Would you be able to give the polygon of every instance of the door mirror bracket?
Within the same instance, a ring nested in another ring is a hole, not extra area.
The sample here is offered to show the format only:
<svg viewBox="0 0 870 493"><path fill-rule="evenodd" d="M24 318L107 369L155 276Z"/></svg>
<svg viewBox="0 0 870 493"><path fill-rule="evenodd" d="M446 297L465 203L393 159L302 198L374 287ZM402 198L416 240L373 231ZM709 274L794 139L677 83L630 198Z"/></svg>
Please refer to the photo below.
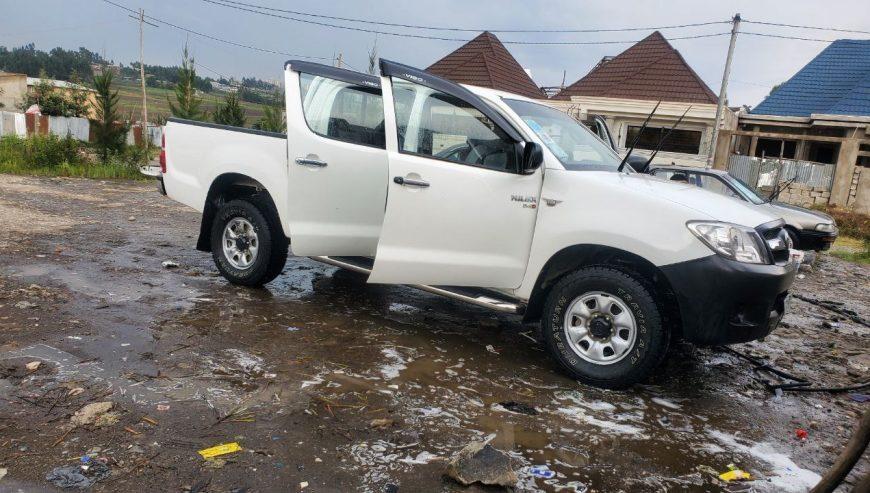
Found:
<svg viewBox="0 0 870 493"><path fill-rule="evenodd" d="M543 162L543 154L542 147L538 144L534 142L525 142L522 151L522 157L520 171L523 174L531 174L541 166Z"/></svg>

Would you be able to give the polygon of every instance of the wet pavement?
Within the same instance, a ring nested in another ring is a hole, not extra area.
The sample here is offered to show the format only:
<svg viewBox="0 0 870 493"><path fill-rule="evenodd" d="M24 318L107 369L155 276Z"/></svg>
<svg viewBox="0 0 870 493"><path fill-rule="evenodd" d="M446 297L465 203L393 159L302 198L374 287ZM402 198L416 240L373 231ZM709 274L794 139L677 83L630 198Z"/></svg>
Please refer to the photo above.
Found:
<svg viewBox="0 0 870 493"><path fill-rule="evenodd" d="M520 463L518 491L807 491L834 461L868 404L855 402L846 394L773 394L754 380L750 366L727 352L676 344L663 370L650 383L620 393L583 386L559 373L539 344L535 328L516 319L403 287L368 285L362 276L302 258L290 258L283 274L264 290L232 287L216 274L210 255L194 250L199 214L158 195L150 183L28 178L0 175L0 296L0 467L8 470L0 489L53 490L44 477L55 467L76 464L85 453L108 462L112 475L90 488L95 491L484 491L444 478L446 460L471 441L487 441ZM784 325L764 341L734 346L824 386L868 381L870 270L823 254L797 282L794 292L811 299L835 301L856 314L855 319L795 298ZM102 423L73 427L69 418L86 403L113 401L113 410ZM244 450L206 462L196 452L202 448L237 441ZM725 484L710 473L727 471L729 463L749 472L754 481ZM544 465L556 473L552 479L536 477L531 467ZM870 470L866 455L848 481ZM796 438L796 429L807 430L806 440ZM163 268L166 259L179 263L177 268ZM40 361L35 371L24 365Z"/></svg>

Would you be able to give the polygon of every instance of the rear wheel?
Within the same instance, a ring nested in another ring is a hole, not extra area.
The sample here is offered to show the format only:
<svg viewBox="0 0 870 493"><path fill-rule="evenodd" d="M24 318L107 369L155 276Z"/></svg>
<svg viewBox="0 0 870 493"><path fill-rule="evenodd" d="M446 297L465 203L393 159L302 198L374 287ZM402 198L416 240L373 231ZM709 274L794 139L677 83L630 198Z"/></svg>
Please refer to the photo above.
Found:
<svg viewBox="0 0 870 493"><path fill-rule="evenodd" d="M260 286L271 281L281 273L286 262L288 251L288 242L277 220L265 201L254 196L247 199L233 200L222 205L215 216L211 232L211 245L214 262L223 277L233 284L248 286Z"/></svg>
<svg viewBox="0 0 870 493"><path fill-rule="evenodd" d="M640 281L620 271L604 267L591 267L578 270L568 275L553 287L548 297L542 322L542 335L549 352L571 376L585 383L606 388L624 388L648 378L665 357L670 336L662 325L661 316L652 296Z"/></svg>

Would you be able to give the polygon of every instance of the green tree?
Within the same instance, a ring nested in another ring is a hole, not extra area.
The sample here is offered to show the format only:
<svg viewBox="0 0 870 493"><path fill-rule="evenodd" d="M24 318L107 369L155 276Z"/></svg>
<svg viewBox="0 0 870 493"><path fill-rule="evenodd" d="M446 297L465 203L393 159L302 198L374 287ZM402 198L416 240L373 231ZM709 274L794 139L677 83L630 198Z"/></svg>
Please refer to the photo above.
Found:
<svg viewBox="0 0 870 493"><path fill-rule="evenodd" d="M372 49L368 52L368 57L369 65L368 63L367 73L371 75L376 75L377 67L378 56L377 41L376 37Z"/></svg>
<svg viewBox="0 0 870 493"><path fill-rule="evenodd" d="M174 88L176 103L169 101L169 105L173 116L185 119L202 121L206 119L207 113L201 107L203 100L196 95L196 82L197 78L195 68L195 59L189 55L187 43L183 49L182 65L178 70L178 81Z"/></svg>
<svg viewBox="0 0 870 493"><path fill-rule="evenodd" d="M96 119L92 122L95 140L103 162L108 161L110 153L122 150L124 146L126 134L128 130L127 126L117 122L119 118L118 107L119 98L118 91L113 89L113 82L114 74L106 69L103 74L94 77L94 85L97 93L95 111Z"/></svg>
<svg viewBox="0 0 870 493"><path fill-rule="evenodd" d="M63 89L57 89L49 79L46 73L43 69L40 73L40 79L33 89L27 93L20 106L23 111L35 104L39 106L42 114L50 116L81 117L86 116L88 112L88 94L86 89L79 85L80 79L73 73L75 81L73 86Z"/></svg>
<svg viewBox="0 0 870 493"><path fill-rule="evenodd" d="M88 92L84 87L82 80L75 69L70 72L69 81L73 86L67 92L66 96L69 115L66 116L87 117L88 113Z"/></svg>
<svg viewBox="0 0 870 493"><path fill-rule="evenodd" d="M286 132L286 122L283 109L283 104L284 98L280 91L274 94L271 102L263 106L264 115L253 127L261 130L281 133Z"/></svg>
<svg viewBox="0 0 870 493"><path fill-rule="evenodd" d="M246 119L245 114L238 95L234 93L227 93L222 104L218 104L213 115L214 122L220 124L240 127L244 127Z"/></svg>

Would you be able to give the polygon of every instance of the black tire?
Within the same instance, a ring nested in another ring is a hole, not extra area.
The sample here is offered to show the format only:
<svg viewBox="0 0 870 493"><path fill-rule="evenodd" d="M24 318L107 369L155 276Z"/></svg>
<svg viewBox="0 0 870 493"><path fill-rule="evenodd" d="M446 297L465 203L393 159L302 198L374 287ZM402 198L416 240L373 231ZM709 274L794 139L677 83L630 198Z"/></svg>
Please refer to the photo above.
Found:
<svg viewBox="0 0 870 493"><path fill-rule="evenodd" d="M282 271L288 255L288 241L280 225L276 212L269 202L256 195L243 199L236 199L222 205L215 215L210 237L213 259L222 276L233 284L252 287L259 287L275 279ZM243 270L230 264L223 251L222 242L224 228L233 218L243 218L253 226L259 244L257 255L252 264Z"/></svg>
<svg viewBox="0 0 870 493"><path fill-rule="evenodd" d="M791 249L800 250L801 248L799 240L799 236L796 231L790 227L786 227L785 230L792 243Z"/></svg>
<svg viewBox="0 0 870 493"><path fill-rule="evenodd" d="M541 324L542 337L550 354L569 375L584 383L603 388L622 389L646 380L661 363L667 352L670 334L663 326L660 312L649 290L638 280L620 271L605 267L588 267L576 271L564 277L553 287L548 296ZM636 337L622 359L609 364L591 362L580 356L567 342L564 326L565 312L573 300L589 292L603 292L621 299L634 316Z"/></svg>

